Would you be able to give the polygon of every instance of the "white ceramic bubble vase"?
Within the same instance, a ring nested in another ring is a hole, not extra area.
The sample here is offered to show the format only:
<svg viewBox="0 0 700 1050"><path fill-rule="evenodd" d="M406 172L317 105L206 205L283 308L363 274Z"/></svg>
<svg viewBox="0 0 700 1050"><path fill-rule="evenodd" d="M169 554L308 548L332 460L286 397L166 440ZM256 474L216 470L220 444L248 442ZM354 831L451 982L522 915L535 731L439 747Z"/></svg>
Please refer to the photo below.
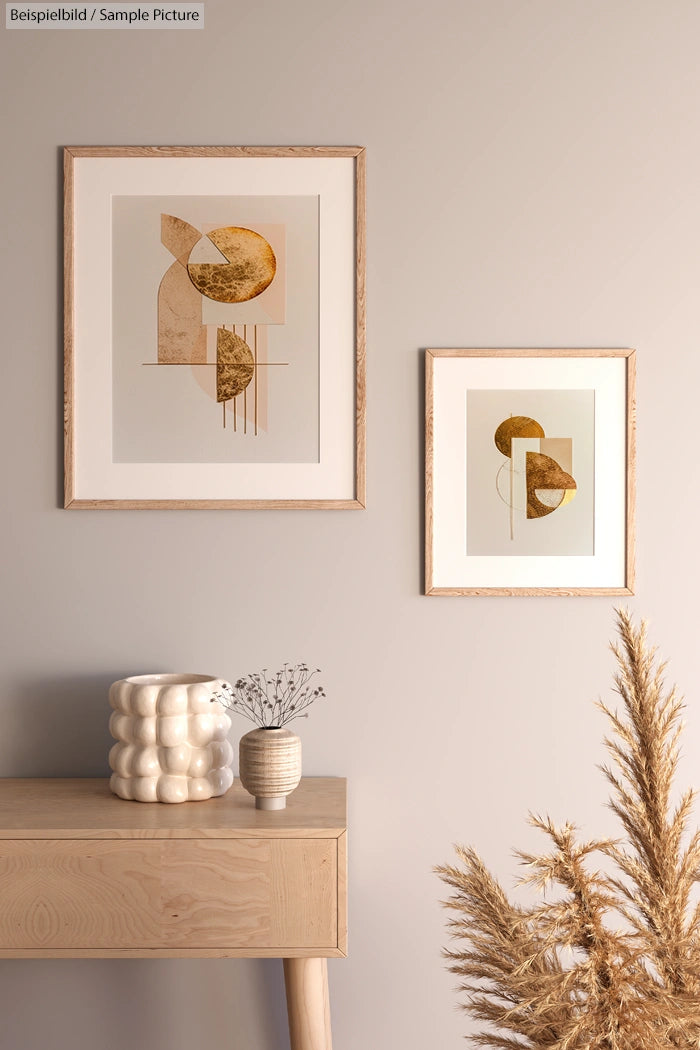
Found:
<svg viewBox="0 0 700 1050"><path fill-rule="evenodd" d="M302 768L301 739L287 729L275 727L261 727L247 733L239 741L239 774L242 785L255 799L256 808L264 810L284 809L286 805L286 798L300 783Z"/></svg>
<svg viewBox="0 0 700 1050"><path fill-rule="evenodd" d="M175 803L207 799L225 794L233 782L231 764L233 753L227 737L232 721L217 703L212 703L213 693L225 684L220 679L203 675L174 673L137 676L117 681L110 687L109 702L113 710L109 724L110 733L117 741L109 753L109 763L113 773L109 782L112 792L124 799L146 802Z"/></svg>

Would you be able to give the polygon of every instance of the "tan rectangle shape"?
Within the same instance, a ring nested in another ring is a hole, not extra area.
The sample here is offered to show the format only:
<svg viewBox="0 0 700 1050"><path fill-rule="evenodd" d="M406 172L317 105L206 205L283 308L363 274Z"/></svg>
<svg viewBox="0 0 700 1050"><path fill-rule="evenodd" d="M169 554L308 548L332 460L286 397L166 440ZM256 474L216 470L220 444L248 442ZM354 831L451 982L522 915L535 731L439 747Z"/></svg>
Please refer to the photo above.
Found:
<svg viewBox="0 0 700 1050"><path fill-rule="evenodd" d="M247 948L228 947L222 948L131 948L127 949L105 948L40 949L8 948L0 947L0 959L13 958L62 958L66 959L89 958L148 958L152 959L175 958L281 958L280 948L251 947ZM315 948L293 946L284 948L283 958L345 958L347 954L337 948Z"/></svg>
<svg viewBox="0 0 700 1050"><path fill-rule="evenodd" d="M175 952L201 949L255 951L305 949L338 951L338 876L336 839L93 841L82 840L4 841L0 845L0 953L19 949L49 953L60 950L162 950Z"/></svg>
<svg viewBox="0 0 700 1050"><path fill-rule="evenodd" d="M572 440L569 438L544 438L540 440L540 451L544 454L555 460L562 469L571 474L572 470Z"/></svg>
<svg viewBox="0 0 700 1050"><path fill-rule="evenodd" d="M338 949L343 956L347 956L348 948L348 884L347 861L347 833L344 832L337 840L338 892Z"/></svg>
<svg viewBox="0 0 700 1050"><path fill-rule="evenodd" d="M125 801L111 794L107 780L90 778L0 779L0 839L74 839L99 838L142 839L321 838L335 838L346 829L346 781L342 778L304 777L295 791L288 797L285 810L270 813L256 809L254 800L243 788L238 778L224 796L207 800L174 805Z"/></svg>

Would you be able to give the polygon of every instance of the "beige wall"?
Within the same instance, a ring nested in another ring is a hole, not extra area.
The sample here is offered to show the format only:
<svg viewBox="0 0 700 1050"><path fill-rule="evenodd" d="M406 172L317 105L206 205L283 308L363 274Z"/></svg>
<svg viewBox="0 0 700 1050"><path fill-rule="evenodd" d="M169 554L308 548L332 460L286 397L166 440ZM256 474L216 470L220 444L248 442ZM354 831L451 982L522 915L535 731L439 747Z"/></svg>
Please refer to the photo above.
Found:
<svg viewBox="0 0 700 1050"><path fill-rule="evenodd" d="M510 885L510 846L532 844L522 822L528 807L577 820L591 832L611 829L600 774L602 722L591 701L610 692L612 601L601 599L455 599L421 597L422 349L427 346L632 346L638 348L639 400L638 593L630 605L653 620L654 634L689 702L684 771L690 781L700 767L697 644L697 409L700 372L700 8L694 0L267 0L207 0L205 32L2 32L2 372L0 416L3 455L0 775L100 775L107 768L106 686L126 673L161 669L198 670L230 676L303 658L322 666L329 698L302 726L306 773L347 775L351 793L351 957L330 964L337 1050L457 1050L467 1029L438 953L445 940L432 864L449 859L453 840L473 841ZM368 147L369 336L368 509L364 512L67 512L60 509L60 309L59 147L68 144L362 144ZM0 1048L54 1050L189 1050L191 1046L273 1050L286 1047L281 970L274 962L0 962Z"/></svg>

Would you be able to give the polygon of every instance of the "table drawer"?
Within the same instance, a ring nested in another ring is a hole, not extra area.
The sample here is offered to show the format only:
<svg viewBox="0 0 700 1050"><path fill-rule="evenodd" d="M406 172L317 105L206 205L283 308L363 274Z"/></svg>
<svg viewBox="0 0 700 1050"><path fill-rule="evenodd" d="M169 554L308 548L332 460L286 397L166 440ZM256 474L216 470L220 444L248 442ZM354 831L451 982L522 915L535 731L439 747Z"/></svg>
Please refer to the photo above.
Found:
<svg viewBox="0 0 700 1050"><path fill-rule="evenodd" d="M249 951L275 949L338 949L338 839L237 839L65 840L6 840L0 842L0 952L18 949L43 950L82 949L128 950L166 949L170 951L241 949Z"/></svg>

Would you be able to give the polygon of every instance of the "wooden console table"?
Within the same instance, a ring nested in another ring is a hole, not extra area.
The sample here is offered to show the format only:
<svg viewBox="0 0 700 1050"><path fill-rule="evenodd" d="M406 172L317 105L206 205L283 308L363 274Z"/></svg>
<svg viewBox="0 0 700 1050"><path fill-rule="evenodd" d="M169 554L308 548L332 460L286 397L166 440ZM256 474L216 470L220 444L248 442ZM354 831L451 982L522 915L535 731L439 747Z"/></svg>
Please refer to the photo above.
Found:
<svg viewBox="0 0 700 1050"><path fill-rule="evenodd" d="M237 780L226 796L208 801L172 805L123 801L110 794L107 781L90 779L0 779L0 957L196 957L283 957L292 1050L332 1050L326 958L346 956L346 784L342 778L304 778L282 811L260 812Z"/></svg>

